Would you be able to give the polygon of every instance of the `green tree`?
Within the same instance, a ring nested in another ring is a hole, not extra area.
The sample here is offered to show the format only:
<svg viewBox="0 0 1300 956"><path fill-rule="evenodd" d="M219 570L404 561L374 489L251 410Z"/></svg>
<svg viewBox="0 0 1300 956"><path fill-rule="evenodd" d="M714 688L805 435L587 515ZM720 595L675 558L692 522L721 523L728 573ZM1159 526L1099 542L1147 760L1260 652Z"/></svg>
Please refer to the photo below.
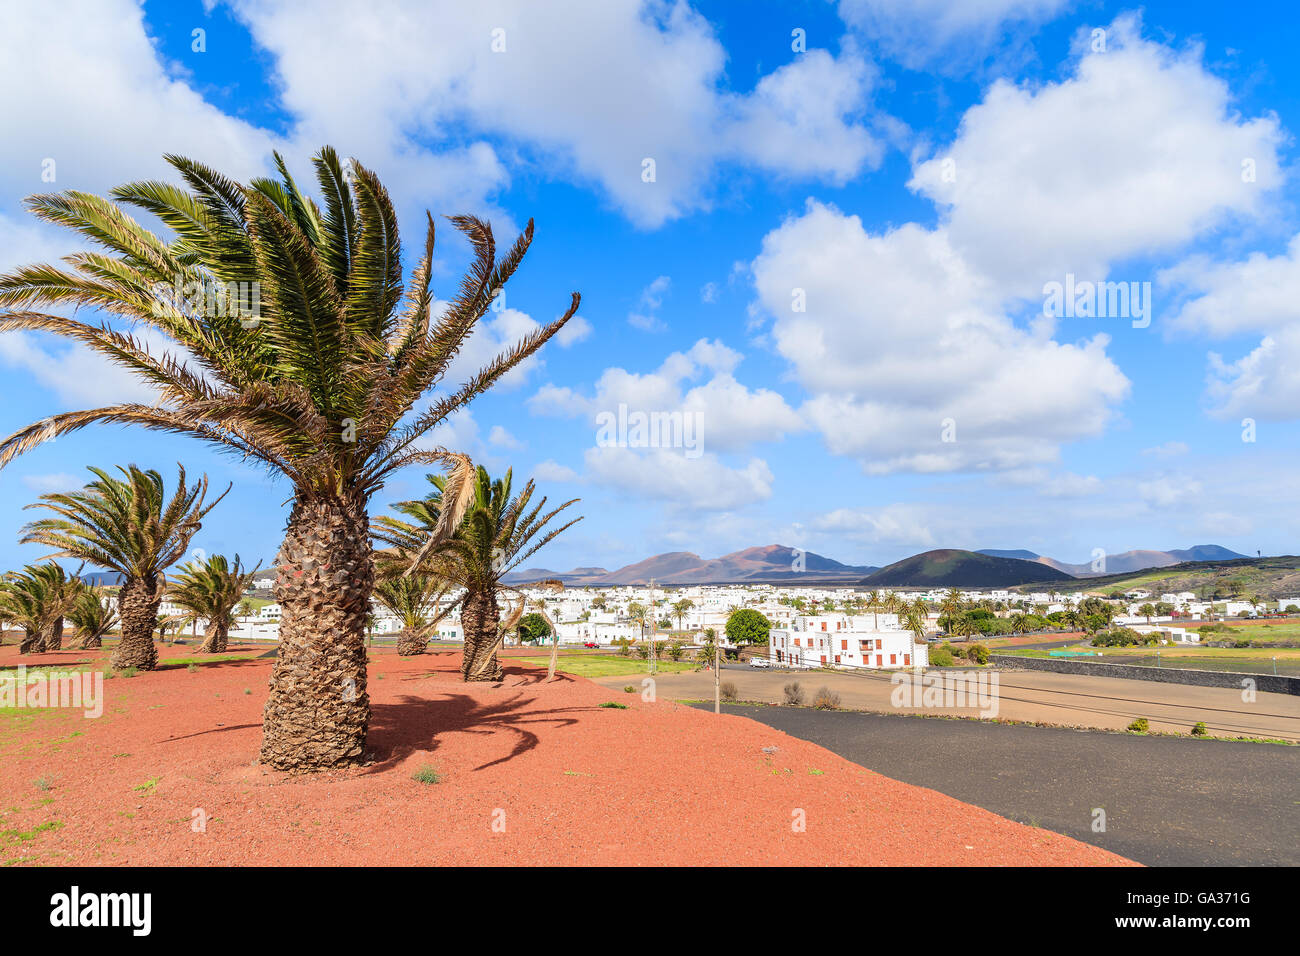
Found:
<svg viewBox="0 0 1300 956"><path fill-rule="evenodd" d="M102 648L102 639L117 625L118 619L116 612L105 605L100 596L93 588L86 588L78 596L66 615L75 628L75 635L81 640L81 648L88 650Z"/></svg>
<svg viewBox="0 0 1300 956"><path fill-rule="evenodd" d="M465 634L461 673L465 681L499 681L503 675L496 652L507 630L514 630L514 624L503 627L498 597L505 588L501 579L581 518L548 529L549 522L580 499L572 499L547 512L545 496L534 504L535 484L531 479L516 495L512 491L512 471L494 481L481 466L466 491L440 475L427 476L433 490L423 499L395 503L392 507L410 521L381 515L375 522L374 538L395 548L398 554L385 560L408 569L406 573L423 573L465 588L460 619ZM462 518L452 533L443 537L438 531L445 504L460 494L467 496Z"/></svg>
<svg viewBox="0 0 1300 956"><path fill-rule="evenodd" d="M430 575L419 574L405 575L394 573L380 577L375 587L373 599L397 618L403 626L395 648L399 656L414 656L424 653L429 639L439 622L456 607L456 603L440 610L438 606L449 589L448 583Z"/></svg>
<svg viewBox="0 0 1300 956"><path fill-rule="evenodd" d="M518 628L520 640L530 643L539 643L550 637L552 633L550 626L541 614L533 612L524 615L520 621Z"/></svg>
<svg viewBox="0 0 1300 956"><path fill-rule="evenodd" d="M725 633L729 641L738 646L749 644L767 644L771 625L767 618L758 611L746 607L732 612L725 625Z"/></svg>
<svg viewBox="0 0 1300 956"><path fill-rule="evenodd" d="M180 466L176 489L168 501L160 473L129 465L118 479L95 467L89 469L97 478L77 492L43 494L32 507L44 507L58 516L31 522L22 529L20 542L35 542L57 549L52 557L70 557L118 572L124 577L117 597L122 637L110 660L113 667L153 670L158 659L153 637L162 597L165 570L181 558L206 515L230 489L206 505L207 477L187 486L185 469Z"/></svg>
<svg viewBox="0 0 1300 956"><path fill-rule="evenodd" d="M688 598L684 598L674 602L671 606L671 610L677 621L679 630L683 629L682 623L686 614L695 607L694 602Z"/></svg>
<svg viewBox="0 0 1300 956"><path fill-rule="evenodd" d="M424 402L520 264L533 238L532 222L499 261L490 226L470 216L450 220L470 240L470 270L446 308L435 312L432 290L434 224L431 216L409 289L404 290L397 212L377 175L354 160L346 171L333 149L325 147L313 159L322 205L304 193L276 154L277 179L258 178L244 186L189 158L167 157L188 188L154 180L115 188L112 200L76 191L29 197L26 205L40 218L78 231L106 249L70 256L71 268L35 264L0 276L0 331L29 330L65 335L135 374L156 390L157 399L52 415L0 441L0 466L49 439L100 421L196 436L281 475L292 485L292 507L279 554L275 600L285 609L263 722L262 763L281 770L307 770L349 765L363 760L370 709L366 685L365 625L374 579L367 507L394 471L413 464L449 468L454 488L473 488L473 467L462 453L421 446L420 440L543 346L578 311L578 295L557 319L522 338L478 371ZM135 648L145 596L127 588L123 610L124 645ZM95 307L128 323L116 328L39 310ZM161 239L130 218L127 207L137 207L161 221L175 236ZM135 327L158 333L170 344L152 353L130 331ZM440 534L456 529L467 501L455 494Z"/></svg>
<svg viewBox="0 0 1300 956"><path fill-rule="evenodd" d="M205 640L198 649L199 653L223 653L227 650L229 629L234 623L234 609L260 565L246 572L243 568L239 556L235 556L233 565L222 555L213 555L205 561L193 561L181 567L176 578L166 590L172 603L189 611L194 620L206 620Z"/></svg>

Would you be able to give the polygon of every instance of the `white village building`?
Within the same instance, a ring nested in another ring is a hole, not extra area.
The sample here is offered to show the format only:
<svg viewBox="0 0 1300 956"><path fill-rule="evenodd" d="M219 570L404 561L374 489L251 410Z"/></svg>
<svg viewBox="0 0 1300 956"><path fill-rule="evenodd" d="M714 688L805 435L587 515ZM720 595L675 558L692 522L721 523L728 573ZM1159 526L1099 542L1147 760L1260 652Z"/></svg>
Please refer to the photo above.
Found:
<svg viewBox="0 0 1300 956"><path fill-rule="evenodd" d="M925 667L928 663L928 645L916 643L912 632L901 627L894 614L880 614L878 629L872 616L852 618L842 615L798 616L788 627L771 630L769 638L769 659L773 664L793 666L839 666L849 668L880 668Z"/></svg>

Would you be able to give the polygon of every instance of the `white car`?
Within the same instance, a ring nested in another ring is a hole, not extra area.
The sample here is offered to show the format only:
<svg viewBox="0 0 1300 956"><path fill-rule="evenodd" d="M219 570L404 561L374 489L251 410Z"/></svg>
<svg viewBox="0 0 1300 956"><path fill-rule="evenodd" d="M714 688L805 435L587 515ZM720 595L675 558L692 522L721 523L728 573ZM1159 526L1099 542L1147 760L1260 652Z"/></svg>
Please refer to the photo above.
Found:
<svg viewBox="0 0 1300 956"><path fill-rule="evenodd" d="M766 668L771 666L770 659L763 657L751 657L749 661L750 667Z"/></svg>

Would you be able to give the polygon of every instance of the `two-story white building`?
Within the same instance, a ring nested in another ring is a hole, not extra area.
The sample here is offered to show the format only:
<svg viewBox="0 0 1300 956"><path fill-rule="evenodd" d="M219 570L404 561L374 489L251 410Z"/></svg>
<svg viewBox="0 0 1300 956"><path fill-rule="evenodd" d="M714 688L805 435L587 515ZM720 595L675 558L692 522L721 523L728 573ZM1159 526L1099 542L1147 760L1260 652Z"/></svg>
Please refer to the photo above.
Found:
<svg viewBox="0 0 1300 956"><path fill-rule="evenodd" d="M801 667L833 667L882 669L926 666L928 662L928 645L916 643L913 632L901 627L894 614L880 614L878 626L874 615L849 617L842 615L798 616L786 627L771 630L769 638L769 658L772 664Z"/></svg>

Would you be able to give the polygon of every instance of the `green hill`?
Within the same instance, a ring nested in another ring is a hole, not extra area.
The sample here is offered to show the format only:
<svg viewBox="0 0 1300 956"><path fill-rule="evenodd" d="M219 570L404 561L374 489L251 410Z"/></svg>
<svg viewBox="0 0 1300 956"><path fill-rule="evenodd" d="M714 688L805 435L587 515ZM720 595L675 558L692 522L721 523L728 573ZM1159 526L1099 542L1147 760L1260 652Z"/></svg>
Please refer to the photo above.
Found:
<svg viewBox="0 0 1300 956"><path fill-rule="evenodd" d="M1300 556L1278 556L1229 560L1185 562L1164 567L1077 580L1057 589L1064 592L1084 590L1104 592L1123 591L1141 587L1156 593L1193 591L1207 599L1218 600L1233 597L1245 598L1257 594L1270 599L1300 595Z"/></svg>
<svg viewBox="0 0 1300 956"><path fill-rule="evenodd" d="M1046 584L1075 580L1072 576L1046 565L1031 561L953 549L940 549L917 554L880 569L863 580L860 586L873 587L949 587L980 588L1003 587L1039 582Z"/></svg>

